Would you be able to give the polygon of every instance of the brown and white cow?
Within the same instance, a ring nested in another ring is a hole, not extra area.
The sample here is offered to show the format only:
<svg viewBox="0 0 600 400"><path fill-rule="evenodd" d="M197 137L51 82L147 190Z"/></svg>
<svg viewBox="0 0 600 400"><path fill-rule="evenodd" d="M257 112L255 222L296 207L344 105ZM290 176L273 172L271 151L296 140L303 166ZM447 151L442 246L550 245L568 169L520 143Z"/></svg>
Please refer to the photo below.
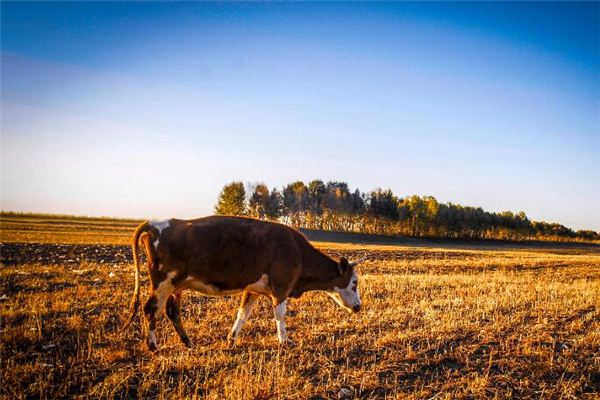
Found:
<svg viewBox="0 0 600 400"><path fill-rule="evenodd" d="M349 263L344 257L337 262L311 245L301 233L282 224L241 217L213 216L193 220L171 220L144 222L136 229L133 240L133 249L135 268L135 286L132 304L132 313L123 330L131 323L139 306L139 275L138 244L142 242L147 256L152 288L150 295L143 308L148 324L148 342L150 349L157 350L155 331L156 319L166 306L166 312L183 343L188 347L192 344L182 324L180 314L181 291L191 289L210 296L217 296L243 293L236 320L228 336L230 342L235 342L259 295L268 296L272 301L279 343L288 342L285 321L287 297L299 297L305 292L313 290L326 291L339 305L347 310L356 312L360 310L361 302L358 290L358 277L353 267L359 262Z"/></svg>

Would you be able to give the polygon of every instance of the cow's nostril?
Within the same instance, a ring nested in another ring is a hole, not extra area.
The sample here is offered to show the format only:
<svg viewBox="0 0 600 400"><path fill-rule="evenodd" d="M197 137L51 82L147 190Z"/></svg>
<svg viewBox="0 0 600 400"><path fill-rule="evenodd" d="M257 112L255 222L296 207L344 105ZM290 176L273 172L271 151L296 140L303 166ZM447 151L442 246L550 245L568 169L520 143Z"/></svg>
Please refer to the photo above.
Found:
<svg viewBox="0 0 600 400"><path fill-rule="evenodd" d="M360 311L361 307L360 305L356 305L353 307L353 311L356 312Z"/></svg>

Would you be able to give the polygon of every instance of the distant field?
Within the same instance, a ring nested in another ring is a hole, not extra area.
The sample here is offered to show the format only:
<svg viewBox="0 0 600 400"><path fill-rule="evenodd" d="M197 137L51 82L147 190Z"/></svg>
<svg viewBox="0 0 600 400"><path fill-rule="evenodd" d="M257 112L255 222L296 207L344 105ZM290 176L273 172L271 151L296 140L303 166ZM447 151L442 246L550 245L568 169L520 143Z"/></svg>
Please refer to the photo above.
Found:
<svg viewBox="0 0 600 400"><path fill-rule="evenodd" d="M373 399L533 398L598 398L600 391L600 251L598 246L403 241L352 240L353 244L340 242L341 235L307 234L325 240L315 244L333 256L355 258L366 255L370 258L360 269L364 311L351 316L335 306L324 294L312 293L291 302L287 319L289 336L298 343L295 348L278 348L270 305L262 299L245 326L236 348L228 348L224 339L234 319L239 297L207 298L188 292L184 297L184 320L196 347L186 351L165 319L157 329L161 350L157 356L148 352L136 326L120 336L112 337L128 307L134 280L129 239L138 221L60 217L4 215L0 219L0 338L1 396L6 399L75 397L92 398L327 399L350 398Z"/></svg>
<svg viewBox="0 0 600 400"><path fill-rule="evenodd" d="M10 214L0 214L0 242L36 243L87 244L100 244L129 245L131 241L132 230L143 220L104 218L94 218L58 215L22 214ZM473 241L423 239L408 237L393 237L352 233L302 230L310 240L319 243L327 243L328 247L338 244L345 246L349 244L364 246L373 246L391 248L398 247L434 248L480 250L514 250L563 252L574 253L600 252L600 243L535 241L535 242Z"/></svg>
<svg viewBox="0 0 600 400"><path fill-rule="evenodd" d="M0 215L0 242L38 243L89 244L130 244L132 231L142 220L124 220L105 218L95 218L43 215Z"/></svg>

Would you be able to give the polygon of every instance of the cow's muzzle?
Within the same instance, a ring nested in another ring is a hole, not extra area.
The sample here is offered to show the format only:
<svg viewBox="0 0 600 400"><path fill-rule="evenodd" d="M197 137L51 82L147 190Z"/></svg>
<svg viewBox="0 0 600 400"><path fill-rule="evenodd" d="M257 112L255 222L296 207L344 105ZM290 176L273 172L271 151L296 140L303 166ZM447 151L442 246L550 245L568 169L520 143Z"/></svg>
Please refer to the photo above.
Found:
<svg viewBox="0 0 600 400"><path fill-rule="evenodd" d="M355 313L360 311L361 307L361 305L354 305L352 309Z"/></svg>

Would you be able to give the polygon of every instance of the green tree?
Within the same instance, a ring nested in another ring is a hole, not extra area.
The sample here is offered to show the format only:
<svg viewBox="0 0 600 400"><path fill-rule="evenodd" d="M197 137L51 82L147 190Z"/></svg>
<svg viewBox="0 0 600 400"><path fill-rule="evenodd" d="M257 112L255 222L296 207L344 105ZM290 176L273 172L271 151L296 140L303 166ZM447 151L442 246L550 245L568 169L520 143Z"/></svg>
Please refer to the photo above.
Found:
<svg viewBox="0 0 600 400"><path fill-rule="evenodd" d="M356 189L352 195L351 196L351 210L353 214L355 214L360 215L364 213L365 209L365 195L362 194L359 189Z"/></svg>
<svg viewBox="0 0 600 400"><path fill-rule="evenodd" d="M282 216L283 206L283 196L278 190L274 188L271 192L269 196L269 200L267 204L265 212L268 219L275 220Z"/></svg>
<svg viewBox="0 0 600 400"><path fill-rule="evenodd" d="M347 182L328 181L326 187L326 192L324 200L324 207L335 213L339 213L341 214L350 212L352 208L352 198Z"/></svg>
<svg viewBox="0 0 600 400"><path fill-rule="evenodd" d="M267 186L261 183L256 185L250 196L249 201L248 210L250 215L257 218L265 218L269 204L270 198L270 194Z"/></svg>
<svg viewBox="0 0 600 400"><path fill-rule="evenodd" d="M224 187L215 210L217 214L248 215L275 220L297 227L348 232L357 232L425 237L473 239L528 240L526 239L600 241L600 232L580 230L576 232L560 224L530 220L524 212L488 212L479 207L463 206L458 204L438 202L434 197L413 195L398 199L391 190L378 189L369 193L363 193L358 189L351 193L347 182L330 181L325 184L322 180L316 179L306 185L301 181L295 181L284 186L281 192L274 189L270 192L265 184L258 184L245 188L250 195L246 204L244 187L241 182L234 182Z"/></svg>
<svg viewBox="0 0 600 400"><path fill-rule="evenodd" d="M326 192L326 188L322 180L317 179L310 182L307 187L309 200L309 207L310 211L320 216L323 212L323 203Z"/></svg>
<svg viewBox="0 0 600 400"><path fill-rule="evenodd" d="M369 210L373 216L394 220L398 220L398 199L390 189L384 190L379 188L376 190L371 192L369 200Z"/></svg>
<svg viewBox="0 0 600 400"><path fill-rule="evenodd" d="M224 186L219 196L218 202L215 208L215 213L219 215L247 215L247 209L245 199L245 190L242 182L233 182Z"/></svg>
<svg viewBox="0 0 600 400"><path fill-rule="evenodd" d="M283 192L283 196L284 206L288 213L296 213L308 210L308 189L302 181L296 181L284 187Z"/></svg>

